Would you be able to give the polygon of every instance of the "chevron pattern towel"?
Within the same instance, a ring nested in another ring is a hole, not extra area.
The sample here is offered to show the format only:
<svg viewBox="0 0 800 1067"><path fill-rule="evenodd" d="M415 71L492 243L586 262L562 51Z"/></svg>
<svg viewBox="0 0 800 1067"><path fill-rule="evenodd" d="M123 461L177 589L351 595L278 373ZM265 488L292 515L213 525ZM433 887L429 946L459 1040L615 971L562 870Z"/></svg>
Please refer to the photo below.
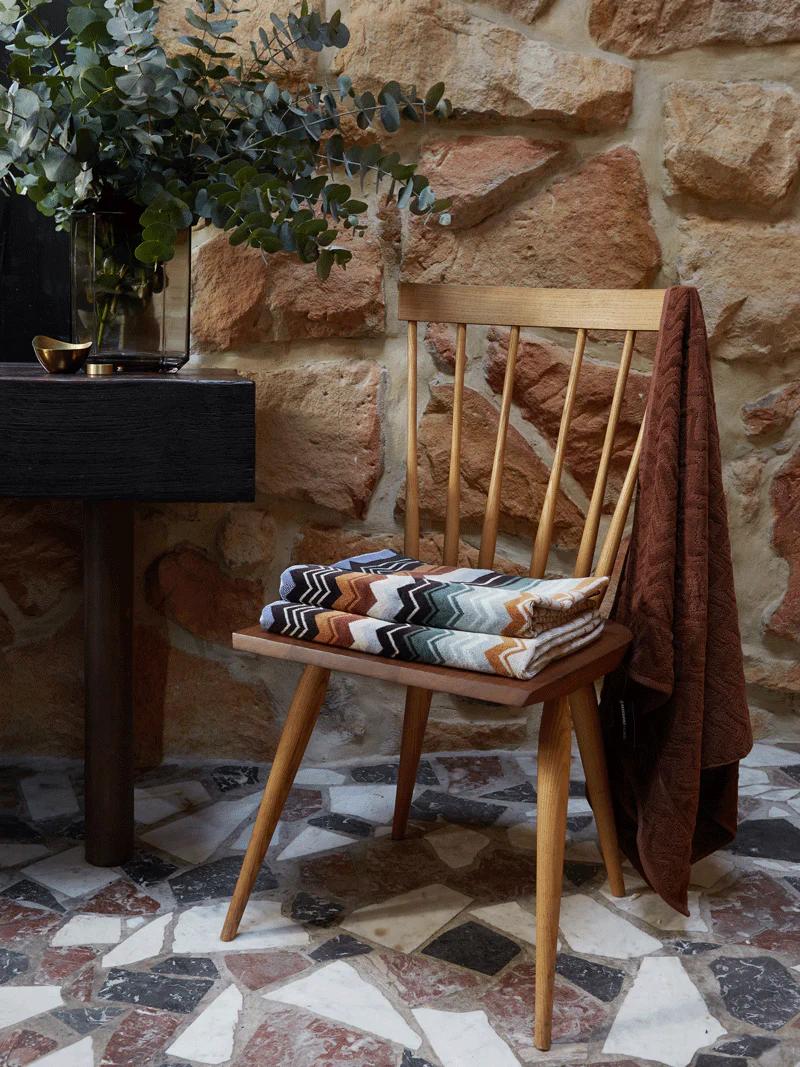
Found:
<svg viewBox="0 0 800 1067"><path fill-rule="evenodd" d="M550 662L591 642L601 633L603 622L589 599L605 589L607 578L541 580L509 576L488 569L433 566L389 550L347 558L330 567L302 564L290 567L281 576L280 600L263 608L260 625L267 631L301 639L394 658L529 679Z"/></svg>
<svg viewBox="0 0 800 1067"><path fill-rule="evenodd" d="M510 577L496 572L465 568L430 568L419 562L394 554L392 559L375 565L381 570L365 571L370 559L364 556L342 561L334 566L295 565L282 572L279 596L284 600L394 622L511 637L534 638L590 611L589 598L604 591L608 578L590 578L543 580ZM395 569L398 561L403 564L402 570Z"/></svg>
<svg viewBox="0 0 800 1067"><path fill-rule="evenodd" d="M596 613L588 612L536 638L525 639L382 621L359 615L280 600L264 607L260 624L266 631L343 648L409 661L459 668L521 679L530 679L548 663L591 642L602 631L603 621Z"/></svg>

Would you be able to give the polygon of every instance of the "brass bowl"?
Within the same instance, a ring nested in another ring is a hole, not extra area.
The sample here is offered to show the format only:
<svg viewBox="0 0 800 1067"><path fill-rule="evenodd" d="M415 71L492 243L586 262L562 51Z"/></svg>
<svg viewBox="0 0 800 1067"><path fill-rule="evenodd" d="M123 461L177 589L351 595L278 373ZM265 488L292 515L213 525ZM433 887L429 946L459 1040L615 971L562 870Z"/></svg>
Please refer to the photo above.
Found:
<svg viewBox="0 0 800 1067"><path fill-rule="evenodd" d="M71 343L44 335L36 335L31 342L38 361L49 374L64 374L75 373L83 367L92 346L92 342Z"/></svg>

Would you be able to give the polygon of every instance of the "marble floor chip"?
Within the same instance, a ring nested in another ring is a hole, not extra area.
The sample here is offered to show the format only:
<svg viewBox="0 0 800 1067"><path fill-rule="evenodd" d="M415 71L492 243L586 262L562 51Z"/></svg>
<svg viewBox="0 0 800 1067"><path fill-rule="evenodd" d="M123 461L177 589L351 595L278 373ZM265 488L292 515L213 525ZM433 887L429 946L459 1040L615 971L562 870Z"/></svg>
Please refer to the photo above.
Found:
<svg viewBox="0 0 800 1067"><path fill-rule="evenodd" d="M692 890L688 892L689 917L677 911L654 892L649 890L629 892L628 896L621 898L613 897L607 883L600 889L603 896L619 910L633 916L655 929L683 933L708 932L708 926L700 912L699 893Z"/></svg>
<svg viewBox="0 0 800 1067"><path fill-rule="evenodd" d="M330 789L330 811L337 813L356 816L377 824L390 822L393 814L396 792L396 786L392 784L369 784L336 786Z"/></svg>
<svg viewBox="0 0 800 1067"><path fill-rule="evenodd" d="M79 808L76 795L68 775L60 772L50 772L23 777L20 781L20 788L26 802L31 818L36 822L66 815L78 814Z"/></svg>
<svg viewBox="0 0 800 1067"><path fill-rule="evenodd" d="M385 763L353 767L350 772L353 781L360 783L379 783L396 784L398 776L399 767L397 763ZM415 781L419 784L432 785L439 784L435 773L429 761L424 759L419 762Z"/></svg>
<svg viewBox="0 0 800 1067"><path fill-rule="evenodd" d="M134 789L134 810L136 823L149 825L182 813L188 813L210 802L212 797L200 782L190 780Z"/></svg>
<svg viewBox="0 0 800 1067"><path fill-rule="evenodd" d="M154 973L216 979L219 975L219 971L211 959L204 957L170 956L154 965L151 969Z"/></svg>
<svg viewBox="0 0 800 1067"><path fill-rule="evenodd" d="M222 793L228 792L240 788L245 788L256 785L259 780L259 766L251 765L232 764L215 767L212 773L212 778L218 790Z"/></svg>
<svg viewBox="0 0 800 1067"><path fill-rule="evenodd" d="M363 1030L415 1050L421 1046L421 1038L406 1022L381 991L367 981L347 962L339 960L264 995L265 999L297 1006L337 1022Z"/></svg>
<svg viewBox="0 0 800 1067"><path fill-rule="evenodd" d="M227 856L173 876L168 883L179 904L190 904L220 898L229 899L233 892L242 867L242 858L238 856ZM269 868L262 864L258 872L252 892L267 891L276 888L278 884L277 879Z"/></svg>
<svg viewBox="0 0 800 1067"><path fill-rule="evenodd" d="M323 928L331 926L345 910L343 904L320 897L301 891L292 899L291 912L292 918L299 922Z"/></svg>
<svg viewBox="0 0 800 1067"><path fill-rule="evenodd" d="M63 1001L60 988L54 985L21 985L13 986L5 985L0 988L0 1030L63 1005Z"/></svg>
<svg viewBox="0 0 800 1067"><path fill-rule="evenodd" d="M309 954L311 958L318 962L324 962L356 956L369 954L373 951L371 946L360 941L347 934L341 934L325 942Z"/></svg>
<svg viewBox="0 0 800 1067"><path fill-rule="evenodd" d="M773 745L756 742L753 746L749 754L741 761L741 765L746 768L760 768L790 765L797 762L797 755L792 751Z"/></svg>
<svg viewBox="0 0 800 1067"><path fill-rule="evenodd" d="M535 904L532 902L529 908L525 908L517 901L490 905L471 909L471 914L488 924L519 940L535 945L536 931Z"/></svg>
<svg viewBox="0 0 800 1067"><path fill-rule="evenodd" d="M765 956L747 958L719 957L711 963L711 969L719 982L722 998L729 1013L742 1021L769 1031L778 1030L800 1013L800 987L789 972L778 960Z"/></svg>
<svg viewBox="0 0 800 1067"><path fill-rule="evenodd" d="M354 844L354 839L316 826L307 826L276 856L276 861L285 861L349 846Z"/></svg>
<svg viewBox="0 0 800 1067"><path fill-rule="evenodd" d="M97 891L119 878L118 868L103 868L90 865L86 862L83 846L77 846L66 851L55 854L32 864L23 869L23 874L46 886L50 889L70 897L82 896Z"/></svg>
<svg viewBox="0 0 800 1067"><path fill-rule="evenodd" d="M373 824L357 817L338 813L328 813L323 815L315 816L308 820L310 826L317 827L361 838L372 836L376 829Z"/></svg>
<svg viewBox="0 0 800 1067"><path fill-rule="evenodd" d="M25 973L29 967L29 961L27 956L23 953L0 947L0 986L11 981L19 975Z"/></svg>
<svg viewBox="0 0 800 1067"><path fill-rule="evenodd" d="M614 1000L620 992L624 983L625 975L624 971L574 956L559 953L556 967L557 973L602 1001L608 1003Z"/></svg>
<svg viewBox="0 0 800 1067"><path fill-rule="evenodd" d="M800 862L800 829L785 818L770 818L766 819L749 819L739 823L737 836L728 849L735 854L779 861Z"/></svg>
<svg viewBox="0 0 800 1067"><path fill-rule="evenodd" d="M428 834L425 839L433 848L439 858L448 866L455 869L468 866L473 863L477 856L490 842L487 836L469 828L445 826L441 829Z"/></svg>
<svg viewBox="0 0 800 1067"><path fill-rule="evenodd" d="M20 842L0 842L0 868L8 868L30 863L49 854L49 849L43 844Z"/></svg>
<svg viewBox="0 0 800 1067"><path fill-rule="evenodd" d="M122 935L121 921L119 917L97 914L75 914L56 932L51 942L52 947L66 947L78 945L118 944Z"/></svg>
<svg viewBox="0 0 800 1067"><path fill-rule="evenodd" d="M573 951L590 955L618 959L627 959L646 955L661 948L661 942L584 894L574 894L562 898L560 926L566 940Z"/></svg>
<svg viewBox="0 0 800 1067"><path fill-rule="evenodd" d="M259 803L260 795L254 794L235 800L217 802L196 813L165 824L142 835L141 839L150 845L190 863L201 863L209 859L217 849L252 813Z"/></svg>
<svg viewBox="0 0 800 1067"><path fill-rule="evenodd" d="M99 998L115 1002L129 1003L181 1014L192 1014L213 985L213 980L209 979L179 977L116 968L109 970L104 984L98 994Z"/></svg>
<svg viewBox="0 0 800 1067"><path fill-rule="evenodd" d="M162 950L166 931L172 919L172 912L150 921L138 929L103 957L102 962L102 968L125 966L159 955Z"/></svg>
<svg viewBox="0 0 800 1067"><path fill-rule="evenodd" d="M102 1007L72 1008L61 1008L54 1010L52 1014L81 1036L85 1035L95 1030L99 1027L104 1027L120 1016L124 1009L107 1006Z"/></svg>
<svg viewBox="0 0 800 1067"><path fill-rule="evenodd" d="M0 896L27 904L60 912L64 912L64 907L47 888L29 879L22 879L3 890Z"/></svg>
<svg viewBox="0 0 800 1067"><path fill-rule="evenodd" d="M300 768L295 777L293 785L298 786L329 786L341 784L346 781L346 776L339 772L329 769L321 768Z"/></svg>
<svg viewBox="0 0 800 1067"><path fill-rule="evenodd" d="M356 910L340 927L358 937L364 937L378 944L403 952L411 952L427 940L471 903L470 898L441 884L432 884Z"/></svg>
<svg viewBox="0 0 800 1067"><path fill-rule="evenodd" d="M537 796L536 790L532 783L527 781L514 786L507 787L497 791L483 794L485 799L517 803L536 804Z"/></svg>
<svg viewBox="0 0 800 1067"><path fill-rule="evenodd" d="M93 1049L93 1041L91 1037L85 1037L79 1041L50 1053L29 1063L29 1067L93 1067L95 1061Z"/></svg>
<svg viewBox="0 0 800 1067"><path fill-rule="evenodd" d="M701 994L691 980L678 957L650 957L643 959L633 985L624 999L603 1047L604 1055L630 1056L665 1064L669 1067L688 1067L698 1049L711 1045L727 1031L711 1014Z"/></svg>
<svg viewBox="0 0 800 1067"><path fill-rule="evenodd" d="M515 941L477 922L468 921L442 933L427 945L423 950L424 954L487 975L496 974L521 952L520 947Z"/></svg>
<svg viewBox="0 0 800 1067"><path fill-rule="evenodd" d="M213 1065L227 1063L233 1054L235 1032L243 1004L243 997L235 985L231 985L212 1001L168 1048L167 1052L170 1056L183 1057L199 1063Z"/></svg>
<svg viewBox="0 0 800 1067"><path fill-rule="evenodd" d="M134 882L143 887L153 886L167 879L178 870L177 866L151 853L137 850L129 861L121 868Z"/></svg>
<svg viewBox="0 0 800 1067"><path fill-rule="evenodd" d="M504 813L505 807L501 805L444 793L428 789L414 799L411 811L411 818L427 821L432 821L439 817L454 825L490 826Z"/></svg>
<svg viewBox="0 0 800 1067"><path fill-rule="evenodd" d="M204 953L250 951L274 948L283 948L308 944L309 936L302 926L282 915L280 902L251 900L247 907L236 938L228 943L220 941L220 935L228 907L228 902L191 907L178 916L174 932L173 953L195 955Z"/></svg>
<svg viewBox="0 0 800 1067"><path fill-rule="evenodd" d="M424 1031L431 1046L444 1067L519 1067L519 1061L508 1046L490 1025L486 1013L482 1011L464 1012L451 1012L425 1008L413 1009L413 1015Z"/></svg>
<svg viewBox="0 0 800 1067"><path fill-rule="evenodd" d="M507 833L510 844L515 848L525 851L535 851L536 845L536 826L534 821L518 823L509 827Z"/></svg>
<svg viewBox="0 0 800 1067"><path fill-rule="evenodd" d="M737 869L735 864L721 852L711 855L693 864L691 868L690 884L704 888L712 888Z"/></svg>

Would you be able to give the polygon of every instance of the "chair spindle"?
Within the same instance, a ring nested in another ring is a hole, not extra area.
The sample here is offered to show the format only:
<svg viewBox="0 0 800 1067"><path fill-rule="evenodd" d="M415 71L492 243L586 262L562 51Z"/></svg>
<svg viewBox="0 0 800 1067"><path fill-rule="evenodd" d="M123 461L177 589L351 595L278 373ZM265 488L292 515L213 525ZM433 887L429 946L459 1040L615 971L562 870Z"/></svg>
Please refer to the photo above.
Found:
<svg viewBox="0 0 800 1067"><path fill-rule="evenodd" d="M589 575L591 571L617 429L633 354L636 331L628 330L626 334L609 415L601 456L574 569L575 576L582 577Z"/></svg>
<svg viewBox="0 0 800 1067"><path fill-rule="evenodd" d="M514 378L520 335L520 326L512 326L510 334L496 441L479 552L478 566L491 568L494 560L499 521L505 452L514 382Z"/></svg>
<svg viewBox="0 0 800 1067"><path fill-rule="evenodd" d="M580 328L577 332L575 347L568 380L559 431L550 475L535 539L529 573L531 577L540 578L544 576L548 557L553 538L553 530L566 446L584 353L587 331Z"/></svg>
<svg viewBox="0 0 800 1067"><path fill-rule="evenodd" d="M452 415L451 450L448 481L443 565L454 566L458 564L460 526L460 471L464 384L466 364L466 324L458 323L457 328L455 363L455 376Z"/></svg>
<svg viewBox="0 0 800 1067"><path fill-rule="evenodd" d="M636 487L647 413L645 412L625 477L601 550L595 570L596 575L610 576L614 568L624 532L630 508Z"/></svg>
<svg viewBox="0 0 800 1067"><path fill-rule="evenodd" d="M404 545L404 552L411 557L418 557L420 532L418 471L417 454L417 321L408 321L407 326L407 416L406 439L407 446L406 463L406 487Z"/></svg>

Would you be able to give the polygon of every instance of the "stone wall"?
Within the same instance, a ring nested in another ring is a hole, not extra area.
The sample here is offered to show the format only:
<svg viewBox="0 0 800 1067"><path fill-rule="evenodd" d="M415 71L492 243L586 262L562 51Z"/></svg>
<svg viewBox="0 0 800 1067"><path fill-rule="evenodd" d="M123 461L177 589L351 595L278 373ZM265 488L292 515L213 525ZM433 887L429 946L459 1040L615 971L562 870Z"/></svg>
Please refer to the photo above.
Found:
<svg viewBox="0 0 800 1067"><path fill-rule="evenodd" d="M229 246L210 230L197 234L193 328L196 362L238 368L257 382L259 447L255 506L140 507L137 522L136 698L141 762L182 754L268 758L298 670L233 655L228 646L231 628L254 620L287 560L324 561L379 544L399 545L403 468L404 335L396 316L396 281L408 279L599 287L695 284L703 296L710 331L745 651L756 731L798 737L800 610L800 287L799 197L800 7L794 0L640 0L501 0L473 5L450 0L350 0L351 43L342 59L356 82L371 89L391 77L424 85L443 77L458 114L451 123L401 135L400 148L422 162L439 192L454 196L452 228L413 225L379 202L352 264L320 287L311 268ZM0 508L0 681L5 699L0 731L1 751L74 755L81 748L80 515L74 506L10 503ZM512 565L524 560L531 516L540 504L566 379L571 339L541 332L524 338L502 511L500 554ZM471 331L466 402L463 557L470 560L486 484L507 340L500 329ZM578 536L619 350L619 338L592 337L558 516L559 549L553 564L567 566ZM398 750L400 692L340 676L334 682L311 748L317 759ZM454 339L447 329L429 328L423 348L420 401L423 504L434 525L441 524ZM535 736L530 719L469 701L436 698L428 744L439 749L531 745ZM609 496L613 499L642 408L654 343L640 339ZM176 28L185 0L169 0L165 14ZM433 535L425 549L435 553L442 540Z"/></svg>

